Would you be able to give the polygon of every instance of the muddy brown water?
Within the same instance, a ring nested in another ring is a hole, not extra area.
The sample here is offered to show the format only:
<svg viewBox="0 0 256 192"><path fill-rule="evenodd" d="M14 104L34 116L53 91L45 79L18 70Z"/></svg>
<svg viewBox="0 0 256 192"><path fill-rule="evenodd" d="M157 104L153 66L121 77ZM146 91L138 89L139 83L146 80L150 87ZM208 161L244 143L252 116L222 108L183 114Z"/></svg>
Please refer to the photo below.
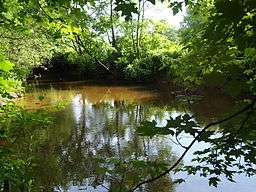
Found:
<svg viewBox="0 0 256 192"><path fill-rule="evenodd" d="M169 136L159 136L151 138L138 136L135 131L142 121L155 119L160 126L165 125L167 118L186 113L193 114L197 122L204 125L228 111L235 104L229 98L216 92L205 93L202 97L198 97L188 100L182 95L171 95L167 92L162 92L155 88L138 85L119 85L99 84L84 82L68 82L55 84L47 84L36 86L17 102L29 110L42 109L49 110L56 109L53 114L55 119L54 126L41 133L43 138L40 142L40 149L32 155L37 158L37 164L33 170L34 178L39 189L46 191L67 191L71 192L80 191L123 191L123 186L133 187L141 178L151 175L150 168L160 166L153 163L172 164L184 150L176 145ZM246 192L253 192L256 188L255 178L237 177L237 183L231 183L224 180L218 188L209 187L207 179L197 176L189 176L181 173L177 175L171 175L140 189L140 191L158 191L165 192L169 191L186 192L229 192L233 191ZM190 163L193 150L205 147L198 142L192 150L184 159L183 163ZM174 185L171 180L181 177L186 178L186 184ZM192 140L185 137L180 140L185 144ZM142 162L155 162L146 164Z"/></svg>

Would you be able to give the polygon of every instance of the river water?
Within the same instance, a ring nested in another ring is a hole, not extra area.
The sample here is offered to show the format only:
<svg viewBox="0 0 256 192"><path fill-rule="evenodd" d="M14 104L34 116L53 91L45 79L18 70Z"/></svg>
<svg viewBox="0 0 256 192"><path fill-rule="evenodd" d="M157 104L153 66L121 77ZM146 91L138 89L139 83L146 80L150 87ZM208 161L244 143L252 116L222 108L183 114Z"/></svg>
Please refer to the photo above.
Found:
<svg viewBox="0 0 256 192"><path fill-rule="evenodd" d="M42 109L56 109L52 114L55 119L53 127L42 133L44 139L40 144L40 149L34 155L37 160L34 170L34 178L39 188L45 191L67 191L71 192L80 191L93 191L97 192L114 191L124 191L123 187L131 188L144 178L161 173L168 166L175 162L184 149L178 145L171 136L156 136L152 138L138 136L136 130L141 122L148 120L156 120L159 126L164 126L167 119L186 113L193 115L196 121L203 126L227 112L234 104L231 99L215 92L209 92L200 97L195 97L189 100L178 92L172 95L168 92L161 92L157 89L136 85L111 85L82 82L71 82L69 83L48 84L34 87L33 91L28 92L18 103L29 110ZM224 180L217 188L208 186L208 180L197 175L192 176L181 173L176 175L172 174L139 189L138 191L167 192L171 191L182 192L252 192L256 190L256 183L255 178L248 178L242 175L238 176L235 183ZM206 143L196 143L184 159L182 164L191 164L193 151L206 147ZM172 180L180 177L186 179L185 183L173 185ZM192 138L185 136L179 139L186 146Z"/></svg>

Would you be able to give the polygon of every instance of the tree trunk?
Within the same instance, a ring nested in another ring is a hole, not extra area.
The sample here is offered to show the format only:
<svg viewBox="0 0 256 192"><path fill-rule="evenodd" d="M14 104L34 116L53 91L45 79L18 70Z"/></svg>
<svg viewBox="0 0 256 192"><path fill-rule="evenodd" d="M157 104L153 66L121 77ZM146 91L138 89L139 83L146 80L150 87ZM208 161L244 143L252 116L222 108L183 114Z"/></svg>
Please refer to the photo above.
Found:
<svg viewBox="0 0 256 192"><path fill-rule="evenodd" d="M112 41L112 47L116 48L116 41L114 28L113 19L113 0L110 0L110 15L111 27Z"/></svg>
<svg viewBox="0 0 256 192"><path fill-rule="evenodd" d="M3 192L10 192L10 184L9 180L4 180L3 188Z"/></svg>
<svg viewBox="0 0 256 192"><path fill-rule="evenodd" d="M140 55L140 50L139 46L140 48L139 41L140 26L141 9L141 0L139 0L138 9L137 23L136 30L136 49L137 57L141 56Z"/></svg>

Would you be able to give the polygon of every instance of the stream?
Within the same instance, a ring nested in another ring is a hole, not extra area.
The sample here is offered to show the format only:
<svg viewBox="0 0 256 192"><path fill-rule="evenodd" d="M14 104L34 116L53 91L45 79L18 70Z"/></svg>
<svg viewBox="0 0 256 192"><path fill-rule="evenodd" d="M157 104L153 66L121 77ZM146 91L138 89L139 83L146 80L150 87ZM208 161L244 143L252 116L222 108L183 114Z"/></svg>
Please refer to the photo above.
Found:
<svg viewBox="0 0 256 192"><path fill-rule="evenodd" d="M201 96L188 101L183 95L172 95L168 92L162 92L152 87L147 87L139 85L126 85L118 84L112 85L87 82L64 82L66 83L45 84L35 87L19 100L18 104L29 110L56 108L52 114L55 120L54 126L40 133L43 139L40 143L40 149L33 154L37 161L33 169L34 180L42 191L62 191L75 192L90 191L94 192L121 191L123 186L133 186L144 177L161 172L167 166L172 164L180 156L184 149L178 145L171 136L165 136L143 137L136 134L136 130L141 122L156 120L159 126L164 126L169 118L187 113L191 114L202 127L213 120L228 112L235 103L229 97L210 91ZM208 179L195 175L187 175L183 173L175 174L171 173L168 177L164 177L154 182L137 191L166 192L253 192L256 188L255 177L248 178L243 175L236 176L236 183L231 183L224 178L217 188L208 186ZM193 151L204 148L207 144L197 142L183 160L183 164L192 164L191 160ZM193 139L184 135L179 141L186 145ZM172 184L173 179L182 177L187 182L180 184Z"/></svg>

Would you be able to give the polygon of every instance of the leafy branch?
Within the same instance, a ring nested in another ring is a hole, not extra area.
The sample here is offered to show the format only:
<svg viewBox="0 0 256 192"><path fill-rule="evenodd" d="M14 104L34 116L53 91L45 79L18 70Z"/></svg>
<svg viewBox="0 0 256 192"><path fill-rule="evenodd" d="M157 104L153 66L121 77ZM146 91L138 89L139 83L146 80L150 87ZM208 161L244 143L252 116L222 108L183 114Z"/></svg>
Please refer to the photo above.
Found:
<svg viewBox="0 0 256 192"><path fill-rule="evenodd" d="M35 1L37 2L39 8L48 19L52 21L54 20L50 15L46 13L46 12L40 3L39 0Z"/></svg>
<svg viewBox="0 0 256 192"><path fill-rule="evenodd" d="M192 141L186 148L185 150L182 154L172 166L168 169L162 173L155 177L145 180L141 182L131 189L128 191L130 192L134 191L143 185L149 183L153 182L157 180L166 175L175 169L180 163L191 148L195 143L196 141L200 141L200 139L210 127L221 124L230 120L240 115L249 110L251 110L254 108L256 101L256 100L253 100L251 103L241 110L221 120L210 123L203 128ZM209 181L212 182L212 180Z"/></svg>

